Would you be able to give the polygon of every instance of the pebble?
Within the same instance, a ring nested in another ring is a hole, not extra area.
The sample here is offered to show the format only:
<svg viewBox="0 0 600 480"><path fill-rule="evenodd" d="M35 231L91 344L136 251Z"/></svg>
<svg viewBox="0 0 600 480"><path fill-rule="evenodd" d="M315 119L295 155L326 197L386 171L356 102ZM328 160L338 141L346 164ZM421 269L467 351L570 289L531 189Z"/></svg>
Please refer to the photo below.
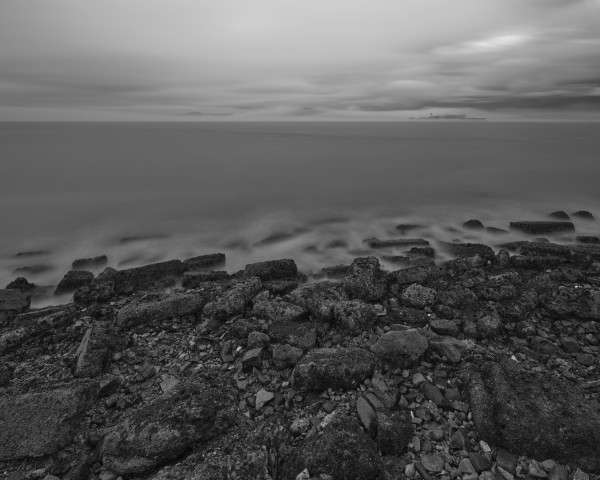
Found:
<svg viewBox="0 0 600 480"><path fill-rule="evenodd" d="M256 393L255 406L256 410L259 411L261 410L263 406L274 398L274 393L266 390L265 389L261 389Z"/></svg>

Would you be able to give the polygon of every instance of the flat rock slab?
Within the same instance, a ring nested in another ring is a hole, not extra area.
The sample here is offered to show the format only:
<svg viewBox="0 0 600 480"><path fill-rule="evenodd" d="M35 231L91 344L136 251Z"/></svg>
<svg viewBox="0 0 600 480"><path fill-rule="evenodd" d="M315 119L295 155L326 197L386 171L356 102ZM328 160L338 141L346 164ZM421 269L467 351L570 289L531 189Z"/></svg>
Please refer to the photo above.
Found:
<svg viewBox="0 0 600 480"><path fill-rule="evenodd" d="M357 347L348 348L323 348L312 350L299 361L293 371L294 381L296 388L307 390L346 389L355 388L366 380L371 378L378 363L376 356L369 352Z"/></svg>
<svg viewBox="0 0 600 480"><path fill-rule="evenodd" d="M257 277L263 281L290 278L294 277L298 275L298 269L296 263L291 259L282 259L278 260L266 261L246 265L244 272L245 277Z"/></svg>
<svg viewBox="0 0 600 480"><path fill-rule="evenodd" d="M567 221L520 221L516 222L510 222L510 231L516 231L532 235L549 234L556 233L571 232L575 230L574 223Z"/></svg>
<svg viewBox="0 0 600 480"><path fill-rule="evenodd" d="M136 301L130 303L124 307L117 313L117 320L119 325L127 327L145 323L158 322L170 318L185 316L195 314L200 312L204 306L204 300L200 295L192 294L173 294L161 295L156 300L144 302Z"/></svg>
<svg viewBox="0 0 600 480"><path fill-rule="evenodd" d="M546 375L533 374L517 370L508 374L497 362L486 362L478 368L473 365L466 367L463 376L471 406L475 427L480 437L487 442L514 451L522 452L534 458L543 459L551 458L563 463L576 465L592 473L600 473L600 413L597 400L586 399L584 391L574 384Z"/></svg>
<svg viewBox="0 0 600 480"><path fill-rule="evenodd" d="M38 457L55 453L70 443L83 414L92 404L95 399L97 387L93 384L86 383L56 389L48 391L11 396L0 397L0 461L12 460L29 457Z"/></svg>
<svg viewBox="0 0 600 480"><path fill-rule="evenodd" d="M196 378L181 383L157 400L136 410L113 431L106 436L102 448L102 460L105 467L121 475L141 473L159 466L182 455L193 445L207 442L233 426L235 415L232 407L236 404L235 393L230 379L215 371L202 373Z"/></svg>

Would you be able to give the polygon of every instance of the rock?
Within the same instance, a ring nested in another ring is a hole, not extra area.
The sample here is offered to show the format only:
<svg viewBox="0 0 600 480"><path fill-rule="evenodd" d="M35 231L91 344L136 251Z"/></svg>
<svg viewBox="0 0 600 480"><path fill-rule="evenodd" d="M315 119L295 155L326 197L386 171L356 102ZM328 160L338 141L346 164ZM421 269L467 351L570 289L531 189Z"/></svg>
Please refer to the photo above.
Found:
<svg viewBox="0 0 600 480"><path fill-rule="evenodd" d="M244 276L249 277L257 277L262 281L281 279L298 276L298 269L293 259L282 259L280 260L275 260L255 263L246 265L244 272Z"/></svg>
<svg viewBox="0 0 600 480"><path fill-rule="evenodd" d="M273 362L277 368L281 369L285 368L289 366L294 366L299 360L302 357L303 353L300 348L294 347L288 344L275 344L272 348L273 352L272 353Z"/></svg>
<svg viewBox="0 0 600 480"><path fill-rule="evenodd" d="M261 388L257 393L256 395L255 404L256 411L260 411L266 403L270 402L274 397L275 396L273 392L268 391L263 388Z"/></svg>
<svg viewBox="0 0 600 480"><path fill-rule="evenodd" d="M172 376L166 374L161 376L162 379L160 385L161 389L163 393L167 393L171 391L177 387L180 383L180 381L176 378Z"/></svg>
<svg viewBox="0 0 600 480"><path fill-rule="evenodd" d="M455 337L459 333L459 329L457 325L454 321L450 320L440 319L435 319L430 321L430 326L433 331L441 335L443 335Z"/></svg>
<svg viewBox="0 0 600 480"><path fill-rule="evenodd" d="M0 324L15 317L18 313L23 312L29 308L31 300L29 295L25 294L18 290L14 289L0 289Z"/></svg>
<svg viewBox="0 0 600 480"><path fill-rule="evenodd" d="M470 402L474 425L480 437L487 442L524 453L534 458L552 458L565 463L575 464L590 472L600 472L600 444L598 436L600 431L600 415L596 402L586 399L584 391L575 384L550 376L519 370L507 374L497 362L483 362L479 369L471 365L465 369L463 377Z"/></svg>
<svg viewBox="0 0 600 480"><path fill-rule="evenodd" d="M525 233L531 235L550 234L557 233L570 232L575 230L573 223L566 221L520 221L518 222L510 222L510 230Z"/></svg>
<svg viewBox="0 0 600 480"><path fill-rule="evenodd" d="M348 265L335 265L337 266L325 267L320 272L328 278L341 279L348 273L350 266Z"/></svg>
<svg viewBox="0 0 600 480"><path fill-rule="evenodd" d="M82 383L47 391L0 397L0 457L0 461L15 460L28 457L39 457L56 453L71 442L83 418L83 414L92 406L96 396L96 387L92 384Z"/></svg>
<svg viewBox="0 0 600 480"><path fill-rule="evenodd" d="M156 323L173 318L177 318L192 315L197 315L202 311L205 301L199 294L169 293L171 294L162 294L148 301L132 301L118 311L117 316L117 322L120 326L128 328L136 325Z"/></svg>
<svg viewBox="0 0 600 480"><path fill-rule="evenodd" d="M210 282L214 282L225 283L233 277L224 271L187 271L182 275L181 287L187 289L195 289L201 287L203 283Z"/></svg>
<svg viewBox="0 0 600 480"><path fill-rule="evenodd" d="M268 327L268 333L272 342L286 343L304 350L312 348L317 344L317 323L308 321L299 322L297 321L280 321L272 322Z"/></svg>
<svg viewBox="0 0 600 480"><path fill-rule="evenodd" d="M420 238L399 238L386 240L382 240L375 238L370 238L365 240L365 243L374 249L381 248L399 247L415 245L427 246L430 244L427 240Z"/></svg>
<svg viewBox="0 0 600 480"><path fill-rule="evenodd" d="M355 388L366 380L371 378L378 363L377 358L369 352L357 347L348 348L321 348L312 350L299 361L293 371L294 387L305 390L348 389Z"/></svg>
<svg viewBox="0 0 600 480"><path fill-rule="evenodd" d="M83 270L73 270L68 272L58 284L54 292L55 295L60 295L74 292L76 290L81 287L87 286L91 284L94 278L94 274L91 272Z"/></svg>
<svg viewBox="0 0 600 480"><path fill-rule="evenodd" d="M183 263L187 271L200 271L208 269L213 269L225 265L226 261L226 257L224 253L214 253L212 254L206 254L189 258L184 260Z"/></svg>
<svg viewBox="0 0 600 480"><path fill-rule="evenodd" d="M529 464L528 469L528 473L531 477L541 479L546 479L548 475L546 471L540 467L540 466L535 460L531 460Z"/></svg>
<svg viewBox="0 0 600 480"><path fill-rule="evenodd" d="M361 396L357 399L356 406L358 417L365 430L370 436L374 438L377 432L377 415L375 410L363 396Z"/></svg>
<svg viewBox="0 0 600 480"><path fill-rule="evenodd" d="M471 463L475 470L479 473L491 469L491 463L489 459L484 454L480 453L472 453L469 457Z"/></svg>
<svg viewBox="0 0 600 480"><path fill-rule="evenodd" d="M589 480L589 475L581 470L578 467L573 476L573 480Z"/></svg>
<svg viewBox="0 0 600 480"><path fill-rule="evenodd" d="M402 368L411 366L418 360L428 347L427 339L415 329L410 329L402 331L390 331L383 334L371 348L374 353L384 360Z"/></svg>
<svg viewBox="0 0 600 480"><path fill-rule="evenodd" d="M201 372L198 378L186 380L169 393L137 409L104 438L101 452L103 466L121 475L139 474L155 468L179 457L192 446L203 444L224 432L235 424L235 408L237 404L233 387L230 379L214 371Z"/></svg>
<svg viewBox="0 0 600 480"><path fill-rule="evenodd" d="M477 320L476 325L476 329L478 338L492 338L498 334L502 325L500 316L498 314L494 309L490 313L483 316Z"/></svg>
<svg viewBox="0 0 600 480"><path fill-rule="evenodd" d="M441 406L444 402L444 397L441 391L432 382L427 381L421 384L420 388L424 396L429 400L435 403L436 405Z"/></svg>
<svg viewBox="0 0 600 480"><path fill-rule="evenodd" d="M577 353L581 352L581 347L576 339L572 337L562 337L561 340L562 347L565 352L570 353Z"/></svg>
<svg viewBox="0 0 600 480"><path fill-rule="evenodd" d="M23 293L33 293L36 289L36 285L28 281L23 277L18 277L6 286L6 289L13 289L21 291Z"/></svg>
<svg viewBox="0 0 600 480"><path fill-rule="evenodd" d="M436 299L436 290L416 284L412 284L403 291L401 298L403 304L410 307L423 308L432 305Z"/></svg>
<svg viewBox="0 0 600 480"><path fill-rule="evenodd" d="M377 317L378 312L376 308L359 300L350 300L336 303L333 308L333 317L336 322L349 331L358 333L371 330Z"/></svg>
<svg viewBox="0 0 600 480"><path fill-rule="evenodd" d="M507 230L495 227L491 227L491 226L485 228L486 232L493 235L501 235L511 233Z"/></svg>
<svg viewBox="0 0 600 480"><path fill-rule="evenodd" d="M459 450L470 451L471 447L469 439L465 431L461 429L459 429L451 436L450 441L450 448Z"/></svg>
<svg viewBox="0 0 600 480"><path fill-rule="evenodd" d="M513 475L516 475L517 461L517 456L503 449L499 449L496 461L496 465L501 468Z"/></svg>
<svg viewBox="0 0 600 480"><path fill-rule="evenodd" d="M262 362L263 348L259 347L246 351L242 359L242 365L244 369L249 370L253 368L258 368L258 369L262 368Z"/></svg>
<svg viewBox="0 0 600 480"><path fill-rule="evenodd" d="M554 211L549 214L549 217L554 218L560 220L570 220L570 218L568 214L564 211Z"/></svg>
<svg viewBox="0 0 600 480"><path fill-rule="evenodd" d="M468 458L464 458L459 462L458 472L464 475L465 474L471 474L476 473L476 471L470 460Z"/></svg>
<svg viewBox="0 0 600 480"><path fill-rule="evenodd" d="M556 465L555 467L551 469L548 473L548 479L551 480L568 480L569 476L568 475L567 468L561 465Z"/></svg>
<svg viewBox="0 0 600 480"><path fill-rule="evenodd" d="M375 257L356 258L352 263L348 272L342 281L343 286L351 298L364 300L370 302L375 302L381 300L385 295L387 291L387 278L385 273L380 267L379 260Z"/></svg>
<svg viewBox="0 0 600 480"><path fill-rule="evenodd" d="M92 378L100 375L106 372L109 366L112 353L119 346L123 344L122 340L117 339L115 335L111 333L109 327L101 323L96 323L86 329L86 332L75 353L76 360L73 373L75 377L85 377Z"/></svg>
<svg viewBox="0 0 600 480"><path fill-rule="evenodd" d="M341 284L325 281L301 286L290 293L290 301L295 304L300 306L312 313L318 319L328 321L333 321L333 311L335 304L341 301L349 300L349 297Z"/></svg>
<svg viewBox="0 0 600 480"><path fill-rule="evenodd" d="M594 218L593 214L591 212L583 210L581 210L575 212L571 214L574 218L575 217L588 220L593 220Z"/></svg>
<svg viewBox="0 0 600 480"><path fill-rule="evenodd" d="M463 227L470 229L479 230L485 229L483 223L479 220L475 219L471 219L463 223Z"/></svg>
<svg viewBox="0 0 600 480"><path fill-rule="evenodd" d="M412 247L408 252L409 255L413 256L417 256L434 259L435 257L435 250L431 247ZM407 258L405 257L399 257L402 258ZM403 264L405 263L401 263L399 264ZM409 260L410 262L410 257ZM407 264L409 263L408 261Z"/></svg>
<svg viewBox="0 0 600 480"><path fill-rule="evenodd" d="M377 444L379 449L385 455L395 455L400 456L404 454L413 436L413 427L409 415L407 411L390 412L386 410L377 410Z"/></svg>
<svg viewBox="0 0 600 480"><path fill-rule="evenodd" d="M588 367L593 365L596 363L596 359L594 355L587 353L578 353L577 352L576 357L577 362L584 366Z"/></svg>
<svg viewBox="0 0 600 480"><path fill-rule="evenodd" d="M268 335L262 332L254 331L248 335L247 344L248 348L251 349L268 346L270 339Z"/></svg>
<svg viewBox="0 0 600 480"><path fill-rule="evenodd" d="M484 260L488 260L492 261L495 257L495 253L492 248L486 245L474 243L454 243L440 242L440 247L452 255L461 258L465 257L467 258L477 256L481 257Z"/></svg>
<svg viewBox="0 0 600 480"><path fill-rule="evenodd" d="M84 270L92 268L98 268L104 266L108 263L108 259L106 255L99 256L88 258L83 258L77 259L72 262L72 270Z"/></svg>
<svg viewBox="0 0 600 480"><path fill-rule="evenodd" d="M308 438L299 446L293 449L288 456L284 458L279 478L295 478L298 473L306 469L310 472L311 477L317 478L321 475L326 475L335 480L353 480L376 479L381 469L381 462L375 444L368 435L363 432L355 419L339 414L333 414L334 418L321 432Z"/></svg>
<svg viewBox="0 0 600 480"><path fill-rule="evenodd" d="M585 320L600 320L600 290L596 289L588 289L578 288L574 286L566 286L558 290L557 294L551 293L540 296L540 303L548 312L559 317L575 317Z"/></svg>
<svg viewBox="0 0 600 480"><path fill-rule="evenodd" d="M429 324L430 318L423 310L412 308L403 307L396 309L389 308L387 312L389 321L396 324L407 325L418 328L420 327L424 327Z"/></svg>
<svg viewBox="0 0 600 480"><path fill-rule="evenodd" d="M248 305L251 300L262 290L262 282L257 277L252 277L236 284L219 297L205 305L203 312L203 317L224 321L237 314L241 314Z"/></svg>
<svg viewBox="0 0 600 480"><path fill-rule="evenodd" d="M258 318L262 318L274 321L297 321L307 316L308 312L305 308L282 300L261 300L254 303L253 312Z"/></svg>
<svg viewBox="0 0 600 480"><path fill-rule="evenodd" d="M421 463L426 470L431 473L440 473L444 468L445 463L444 459L440 456L436 454L426 454L421 456Z"/></svg>
<svg viewBox="0 0 600 480"><path fill-rule="evenodd" d="M168 278L178 278L183 274L185 267L180 260L172 260L123 270L111 270L108 281L112 281L115 293L130 293L139 289L153 286L156 283ZM104 279L101 273L96 279L94 283L102 283Z"/></svg>
<svg viewBox="0 0 600 480"><path fill-rule="evenodd" d="M124 380L120 377L112 377L100 381L98 393L98 398L107 397L117 392Z"/></svg>
<svg viewBox="0 0 600 480"><path fill-rule="evenodd" d="M405 285L414 283L421 284L433 275L434 269L436 267L429 265L415 265L417 266L410 267L392 272L392 275L396 283L400 285Z"/></svg>

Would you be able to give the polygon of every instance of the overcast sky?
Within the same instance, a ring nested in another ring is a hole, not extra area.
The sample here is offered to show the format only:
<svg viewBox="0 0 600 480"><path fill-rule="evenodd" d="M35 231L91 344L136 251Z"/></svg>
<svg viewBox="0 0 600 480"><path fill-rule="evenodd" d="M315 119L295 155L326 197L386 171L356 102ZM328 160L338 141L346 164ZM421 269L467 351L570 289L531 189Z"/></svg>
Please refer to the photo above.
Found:
<svg viewBox="0 0 600 480"><path fill-rule="evenodd" d="M79 0L0 0L0 120L143 119L333 119L337 118L380 119L405 118L409 115L463 111L495 118L600 118L600 0Z"/></svg>

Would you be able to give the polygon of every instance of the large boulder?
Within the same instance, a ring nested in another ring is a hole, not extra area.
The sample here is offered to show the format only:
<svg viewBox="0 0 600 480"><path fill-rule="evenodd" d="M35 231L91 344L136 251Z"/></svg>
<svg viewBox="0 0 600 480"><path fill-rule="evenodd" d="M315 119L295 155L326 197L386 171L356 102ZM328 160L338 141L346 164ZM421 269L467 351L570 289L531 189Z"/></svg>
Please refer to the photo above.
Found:
<svg viewBox="0 0 600 480"><path fill-rule="evenodd" d="M333 313L335 322L340 325L345 329L351 332L358 333L365 331L369 331L373 326L378 315L378 311L373 305L357 300L351 300L347 301L342 301L335 304Z"/></svg>
<svg viewBox="0 0 600 480"><path fill-rule="evenodd" d="M340 284L328 281L314 283L303 285L297 288L290 293L290 301L306 309L314 316L318 319L328 321L333 321L333 310L335 305L341 301L349 300L349 296Z"/></svg>
<svg viewBox="0 0 600 480"><path fill-rule="evenodd" d="M435 301L438 293L433 289L416 284L412 284L403 291L401 298L403 304L409 307L423 308L427 306L431 306Z"/></svg>
<svg viewBox="0 0 600 480"><path fill-rule="evenodd" d="M394 330L384 333L371 348L374 353L382 359L395 365L402 368L414 365L427 349L428 345L427 339L415 329L408 329L406 330Z"/></svg>
<svg viewBox="0 0 600 480"><path fill-rule="evenodd" d="M81 287L87 286L91 284L94 278L94 274L91 272L83 270L73 270L66 273L59 283L56 288L54 294L59 295L71 293Z"/></svg>
<svg viewBox="0 0 600 480"><path fill-rule="evenodd" d="M120 326L129 327L144 323L148 323L159 322L167 319L199 314L204 306L205 300L200 295L196 294L170 293L153 296L151 300L137 300L130 303L120 309L117 315L117 321Z"/></svg>
<svg viewBox="0 0 600 480"><path fill-rule="evenodd" d="M216 371L206 371L193 378L180 383L174 390L137 410L104 438L101 454L104 467L122 475L139 474L155 468L179 457L195 445L205 443L226 431L236 423L235 416L236 397L231 379Z"/></svg>
<svg viewBox="0 0 600 480"><path fill-rule="evenodd" d="M19 313L28 309L30 305L30 296L17 289L0 289L0 325L4 322L13 318Z"/></svg>
<svg viewBox="0 0 600 480"><path fill-rule="evenodd" d="M470 402L474 425L480 437L487 442L517 452L522 452L531 457L542 459L551 458L563 463L576 465L591 473L600 473L600 413L597 400L586 398L585 392L575 384L559 379L554 376L535 373L520 369L508 360L500 363L487 361L478 366L468 365L463 372L463 379Z"/></svg>
<svg viewBox="0 0 600 480"><path fill-rule="evenodd" d="M291 452L284 460L281 471L282 476L277 478L294 480L302 470L307 469L311 477L319 478L319 475L327 475L334 480L374 480L378 478L381 467L381 462L375 443L361 428L356 419L340 414L335 414L332 420L318 433L310 437L302 444Z"/></svg>
<svg viewBox="0 0 600 480"><path fill-rule="evenodd" d="M382 300L387 291L387 278L386 274L380 267L379 260L375 257L356 258L352 263L347 274L343 277L342 284L351 298L374 302Z"/></svg>
<svg viewBox="0 0 600 480"><path fill-rule="evenodd" d="M292 278L298 275L298 269L293 259L281 259L254 263L246 265L244 272L245 277L258 277L261 281L275 280L287 278Z"/></svg>
<svg viewBox="0 0 600 480"><path fill-rule="evenodd" d="M179 278L185 270L184 264L179 260L166 261L123 270L119 270L113 275L111 279L114 283L114 288L116 293L128 293L143 288L152 286L156 283L166 279L175 278ZM102 281L101 277L95 280Z"/></svg>
<svg viewBox="0 0 600 480"><path fill-rule="evenodd" d="M225 265L226 257L224 253L216 253L212 254L208 254L192 257L184 260L183 263L187 271L200 271L208 269L211 269Z"/></svg>
<svg viewBox="0 0 600 480"><path fill-rule="evenodd" d="M259 318L263 318L277 322L282 321L293 321L300 320L308 314L307 309L292 303L277 299L278 300L261 300L254 303L253 308L253 314Z"/></svg>
<svg viewBox="0 0 600 480"><path fill-rule="evenodd" d="M17 395L0 396L0 461L14 460L29 457L39 457L55 453L69 444L81 423L83 414L90 408L96 396L97 387L93 384L84 383L57 388L53 390Z"/></svg>
<svg viewBox="0 0 600 480"><path fill-rule="evenodd" d="M541 296L540 300L545 309L552 314L559 317L575 317L585 320L600 320L600 290L591 288L585 288L578 286L563 286L557 290Z"/></svg>
<svg viewBox="0 0 600 480"><path fill-rule="evenodd" d="M243 312L250 302L262 289L262 285L261 280L255 277L251 277L234 285L222 295L218 297L214 300L206 304L203 311L203 316L207 318L221 320L226 320L235 315Z"/></svg>
<svg viewBox="0 0 600 480"><path fill-rule="evenodd" d="M351 347L347 348L321 348L313 350L300 359L293 371L294 384L296 388L305 390L348 389L356 388L367 379L371 378L378 364L378 360L373 354L358 347Z"/></svg>

